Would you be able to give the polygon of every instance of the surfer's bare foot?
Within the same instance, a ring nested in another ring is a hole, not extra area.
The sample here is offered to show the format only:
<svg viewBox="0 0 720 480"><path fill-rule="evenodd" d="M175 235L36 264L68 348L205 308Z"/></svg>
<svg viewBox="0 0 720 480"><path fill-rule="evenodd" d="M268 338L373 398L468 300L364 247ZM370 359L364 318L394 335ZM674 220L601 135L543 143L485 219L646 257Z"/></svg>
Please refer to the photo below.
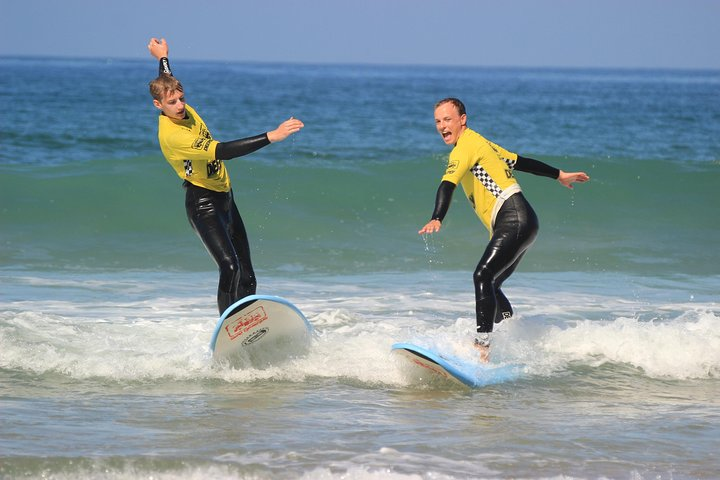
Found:
<svg viewBox="0 0 720 480"><path fill-rule="evenodd" d="M489 363L490 352L490 348L488 347L483 346L479 345L476 343L474 343L474 347L478 350L479 354L479 358L481 363Z"/></svg>
<svg viewBox="0 0 720 480"><path fill-rule="evenodd" d="M485 333L477 335L472 345L478 350L481 363L488 363L490 356L490 341L489 334Z"/></svg>

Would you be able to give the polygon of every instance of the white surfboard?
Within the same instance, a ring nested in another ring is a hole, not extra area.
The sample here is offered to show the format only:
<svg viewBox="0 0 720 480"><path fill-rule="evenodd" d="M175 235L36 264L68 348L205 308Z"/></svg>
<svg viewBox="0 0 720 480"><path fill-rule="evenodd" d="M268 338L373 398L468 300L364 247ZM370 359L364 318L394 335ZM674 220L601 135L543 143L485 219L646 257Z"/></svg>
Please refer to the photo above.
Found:
<svg viewBox="0 0 720 480"><path fill-rule="evenodd" d="M417 381L425 382L440 378L450 382L468 387L475 388L517 379L523 373L520 365L498 365L467 362L459 358L424 347L409 343L396 343L391 346L391 351L407 360L408 369Z"/></svg>
<svg viewBox="0 0 720 480"><path fill-rule="evenodd" d="M299 309L290 302L280 297L265 295L251 295L240 300L228 307L219 320L212 337L210 345L214 359L229 362L235 366L266 367L303 353L307 350L311 338L312 326Z"/></svg>

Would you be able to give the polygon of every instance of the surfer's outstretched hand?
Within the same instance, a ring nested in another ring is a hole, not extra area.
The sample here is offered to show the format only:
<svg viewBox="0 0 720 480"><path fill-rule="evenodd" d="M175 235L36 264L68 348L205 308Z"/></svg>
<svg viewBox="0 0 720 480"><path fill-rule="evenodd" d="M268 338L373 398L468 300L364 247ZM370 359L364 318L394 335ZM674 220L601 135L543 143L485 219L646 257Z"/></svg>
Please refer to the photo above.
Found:
<svg viewBox="0 0 720 480"><path fill-rule="evenodd" d="M573 183L584 183L590 180L590 177L584 172L565 172L561 170L557 180L563 185L571 189L573 188Z"/></svg>
<svg viewBox="0 0 720 480"><path fill-rule="evenodd" d="M420 235L436 233L436 232L440 231L442 225L440 220L434 219L429 222L418 232Z"/></svg>
<svg viewBox="0 0 720 480"><path fill-rule="evenodd" d="M267 133L268 138L272 144L273 143L285 140L289 136L299 131L304 127L304 123L300 120L291 116L289 119L283 122L274 130Z"/></svg>

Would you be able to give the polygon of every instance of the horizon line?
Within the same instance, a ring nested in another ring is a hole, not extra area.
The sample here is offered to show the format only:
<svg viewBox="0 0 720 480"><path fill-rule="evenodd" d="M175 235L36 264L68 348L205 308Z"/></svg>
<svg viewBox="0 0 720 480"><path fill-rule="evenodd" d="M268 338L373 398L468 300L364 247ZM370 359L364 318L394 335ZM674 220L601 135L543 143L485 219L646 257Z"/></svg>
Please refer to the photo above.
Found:
<svg viewBox="0 0 720 480"><path fill-rule="evenodd" d="M524 69L553 70L596 70L629 71L674 71L697 72L720 72L720 67L678 66L636 66L582 65L509 65L493 64L456 64L422 63L365 62L359 61L355 62L272 60L209 59L203 59L188 57L173 57L173 62L180 61L237 64L264 65L287 65L331 67L336 66L359 67L395 67L418 68L464 68L471 69L478 68L519 70ZM82 55L15 54L0 53L0 59L35 60L77 60L110 62L112 61L137 62L146 61L139 57Z"/></svg>

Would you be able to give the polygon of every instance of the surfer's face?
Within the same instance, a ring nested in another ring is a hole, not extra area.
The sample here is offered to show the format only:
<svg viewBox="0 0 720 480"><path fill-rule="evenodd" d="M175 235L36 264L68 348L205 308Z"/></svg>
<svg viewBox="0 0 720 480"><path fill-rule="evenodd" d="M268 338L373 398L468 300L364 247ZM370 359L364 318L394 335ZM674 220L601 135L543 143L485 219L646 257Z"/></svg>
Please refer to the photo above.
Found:
<svg viewBox="0 0 720 480"><path fill-rule="evenodd" d="M455 145L466 126L466 114L460 115L456 106L449 102L442 104L435 109L435 122L437 130L447 145Z"/></svg>
<svg viewBox="0 0 720 480"><path fill-rule="evenodd" d="M154 100L154 105L163 112L163 114L170 118L178 120L184 119L186 114L185 107L185 99L183 91L176 90L176 91L169 93L163 97L162 101Z"/></svg>

